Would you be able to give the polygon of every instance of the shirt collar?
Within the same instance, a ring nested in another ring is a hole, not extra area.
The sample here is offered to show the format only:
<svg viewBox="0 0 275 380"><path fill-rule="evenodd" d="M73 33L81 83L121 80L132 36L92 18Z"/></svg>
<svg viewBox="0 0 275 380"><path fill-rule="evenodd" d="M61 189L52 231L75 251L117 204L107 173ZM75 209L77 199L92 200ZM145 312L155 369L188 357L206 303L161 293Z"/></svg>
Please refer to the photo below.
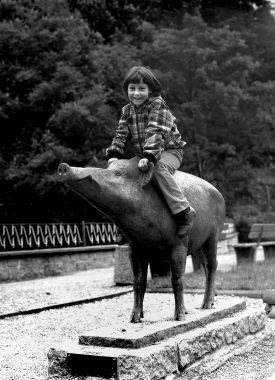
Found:
<svg viewBox="0 0 275 380"><path fill-rule="evenodd" d="M156 97L153 96L149 96L151 97L147 97L149 98L143 103L142 104L140 107L136 107L134 103L130 101L131 106L135 108L133 109L137 110L135 111L143 109L145 107Z"/></svg>

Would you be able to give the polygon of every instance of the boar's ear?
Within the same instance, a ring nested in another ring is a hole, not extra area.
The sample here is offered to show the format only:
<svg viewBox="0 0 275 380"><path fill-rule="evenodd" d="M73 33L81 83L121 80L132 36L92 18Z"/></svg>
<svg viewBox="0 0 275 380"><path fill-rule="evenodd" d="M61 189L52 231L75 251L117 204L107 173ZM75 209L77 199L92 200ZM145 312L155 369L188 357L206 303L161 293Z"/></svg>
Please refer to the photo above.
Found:
<svg viewBox="0 0 275 380"><path fill-rule="evenodd" d="M154 164L151 162L149 162L148 169L146 172L142 172L141 182L141 186L143 187L147 185L151 180L153 176L154 170Z"/></svg>

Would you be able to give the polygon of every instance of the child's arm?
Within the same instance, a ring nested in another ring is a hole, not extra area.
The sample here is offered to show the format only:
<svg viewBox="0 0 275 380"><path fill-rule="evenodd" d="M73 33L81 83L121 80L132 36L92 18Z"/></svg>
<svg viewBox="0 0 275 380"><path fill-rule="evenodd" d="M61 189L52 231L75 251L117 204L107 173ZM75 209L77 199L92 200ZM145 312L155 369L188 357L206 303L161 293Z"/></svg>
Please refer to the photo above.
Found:
<svg viewBox="0 0 275 380"><path fill-rule="evenodd" d="M127 124L126 119L124 114L122 114L121 119L120 117L118 128L117 128L115 136L112 141L111 146L107 148L106 153L108 161L109 160L113 158L117 158L118 159L123 157L126 146L131 136L130 137L130 132Z"/></svg>
<svg viewBox="0 0 275 380"><path fill-rule="evenodd" d="M165 137L168 137L169 131L173 130L174 128L175 119L170 110L164 102L160 99L156 100L154 108L150 112L148 117L148 121L146 129L145 143L143 149L143 156L151 161L155 163L159 160L162 153L164 149L164 141Z"/></svg>
<svg viewBox="0 0 275 380"><path fill-rule="evenodd" d="M111 163L119 159L115 157L111 158L108 160L108 168L111 164Z"/></svg>

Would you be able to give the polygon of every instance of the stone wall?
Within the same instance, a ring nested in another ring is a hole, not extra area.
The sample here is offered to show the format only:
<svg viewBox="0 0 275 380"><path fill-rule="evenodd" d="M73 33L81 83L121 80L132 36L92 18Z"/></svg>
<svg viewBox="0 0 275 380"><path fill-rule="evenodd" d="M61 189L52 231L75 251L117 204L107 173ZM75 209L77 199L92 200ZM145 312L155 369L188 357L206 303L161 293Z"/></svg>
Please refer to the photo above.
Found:
<svg viewBox="0 0 275 380"><path fill-rule="evenodd" d="M234 252L234 247L233 249L232 245L238 243L238 233L235 229L235 225L233 223L229 223L225 222L219 238L217 250L217 254L221 254L232 253Z"/></svg>
<svg viewBox="0 0 275 380"><path fill-rule="evenodd" d="M115 262L115 249L116 245L111 245L105 246L80 247L72 248L48 249L26 251L4 252L0 252L0 282L18 281L45 277L66 274L74 272L87 270L96 268L113 266Z"/></svg>

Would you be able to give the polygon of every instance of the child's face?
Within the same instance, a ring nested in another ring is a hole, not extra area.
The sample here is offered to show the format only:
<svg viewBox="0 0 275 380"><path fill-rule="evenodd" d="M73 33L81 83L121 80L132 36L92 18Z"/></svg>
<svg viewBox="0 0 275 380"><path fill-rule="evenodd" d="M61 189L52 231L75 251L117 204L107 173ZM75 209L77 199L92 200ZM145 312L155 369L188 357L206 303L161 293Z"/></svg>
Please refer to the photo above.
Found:
<svg viewBox="0 0 275 380"><path fill-rule="evenodd" d="M130 101L134 103L136 107L138 107L144 103L148 98L150 94L150 91L148 85L144 83L142 79L141 79L140 83L129 83L128 88L128 97Z"/></svg>

